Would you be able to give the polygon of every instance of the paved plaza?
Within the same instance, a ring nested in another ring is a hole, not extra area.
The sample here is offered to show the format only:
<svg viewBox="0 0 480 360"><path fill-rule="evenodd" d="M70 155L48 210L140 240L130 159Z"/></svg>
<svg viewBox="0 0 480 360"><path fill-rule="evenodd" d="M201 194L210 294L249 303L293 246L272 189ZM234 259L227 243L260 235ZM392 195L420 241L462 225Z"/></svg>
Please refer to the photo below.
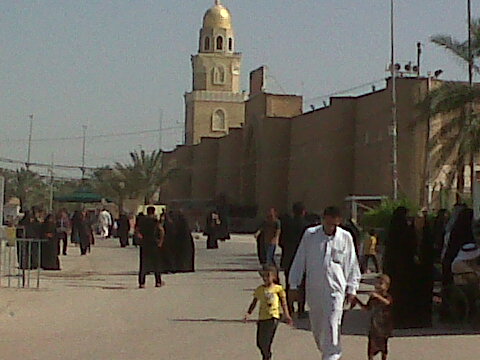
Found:
<svg viewBox="0 0 480 360"><path fill-rule="evenodd" d="M220 243L220 249L207 251L203 240L197 241L196 272L192 274L165 275L166 287L155 289L153 275L148 276L146 289L137 289L138 250L133 247L122 250L114 240L99 240L89 256L80 257L78 248L70 247L68 255L61 257L63 271L57 272L43 272L40 290L0 288L0 360L145 360L170 359L187 360L261 359L255 345L255 322L245 324L241 321L254 289L260 282L256 269L255 244L251 236L234 236L231 241ZM461 329L437 329L396 333L390 344L390 360L476 360L480 358L480 336ZM308 359L320 359L306 320L298 321L295 329L282 324L274 341L274 360ZM356 310L346 313L344 324L344 360L366 360L366 352L368 319L365 313ZM362 291L368 290L368 286L363 284Z"/></svg>

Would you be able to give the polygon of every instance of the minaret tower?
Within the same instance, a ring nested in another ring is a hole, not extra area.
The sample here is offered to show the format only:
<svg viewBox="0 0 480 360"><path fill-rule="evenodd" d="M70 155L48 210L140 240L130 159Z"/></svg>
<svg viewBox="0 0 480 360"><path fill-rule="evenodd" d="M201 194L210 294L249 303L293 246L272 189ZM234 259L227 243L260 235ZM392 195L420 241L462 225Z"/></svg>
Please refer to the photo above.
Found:
<svg viewBox="0 0 480 360"><path fill-rule="evenodd" d="M199 39L199 53L191 57L193 72L193 90L185 94L186 109L185 114L185 144L190 145L199 143L202 137L222 137L229 133L229 128L241 127L244 122L244 103L247 97L241 90L241 54L235 51L235 35L232 24L231 12L221 4L220 0L216 0L215 5L205 13Z"/></svg>

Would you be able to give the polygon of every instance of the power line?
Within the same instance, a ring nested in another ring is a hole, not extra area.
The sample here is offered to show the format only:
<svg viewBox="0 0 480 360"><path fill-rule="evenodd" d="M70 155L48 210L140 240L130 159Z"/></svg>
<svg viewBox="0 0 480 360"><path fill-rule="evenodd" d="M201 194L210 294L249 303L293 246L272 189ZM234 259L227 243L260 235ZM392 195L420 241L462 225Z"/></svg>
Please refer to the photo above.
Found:
<svg viewBox="0 0 480 360"><path fill-rule="evenodd" d="M158 128L156 129L151 129L139 131L132 132L118 133L102 134L94 135L87 136L86 139L93 139L111 137L122 137L136 135L140 135L150 133L154 133L158 134L159 130ZM82 140L84 136L72 136L70 137L46 138L31 139L32 142L62 141L73 140ZM2 139L1 142L23 142L28 141L25 139ZM162 131L170 130L174 130L183 128L183 126L173 126L171 127L162 128Z"/></svg>
<svg viewBox="0 0 480 360"><path fill-rule="evenodd" d="M55 164L54 163L53 168L66 170L70 170L74 169L77 170L82 169L82 165L69 165ZM0 158L0 162L5 163L20 165L26 165L25 161L1 157ZM28 165L43 168L52 168L52 164L38 163L32 162ZM88 170L94 170L98 168L94 167L85 167L87 166L83 167Z"/></svg>
<svg viewBox="0 0 480 360"><path fill-rule="evenodd" d="M380 82L381 81L385 81L385 78L380 78L382 79L379 79L350 88L349 89L341 90L328 94L307 99L303 100L307 103L332 97L338 95L344 94L348 92L360 89L369 85L374 85Z"/></svg>

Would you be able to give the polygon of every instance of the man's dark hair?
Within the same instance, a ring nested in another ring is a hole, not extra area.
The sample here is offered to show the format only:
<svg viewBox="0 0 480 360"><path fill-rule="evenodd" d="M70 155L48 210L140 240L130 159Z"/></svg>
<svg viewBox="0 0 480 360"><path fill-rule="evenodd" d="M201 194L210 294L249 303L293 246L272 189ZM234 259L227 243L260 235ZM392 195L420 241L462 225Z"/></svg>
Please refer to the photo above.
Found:
<svg viewBox="0 0 480 360"><path fill-rule="evenodd" d="M155 209L156 211L155 207L151 206L150 206L148 207L147 208L147 215L151 215L155 214Z"/></svg>
<svg viewBox="0 0 480 360"><path fill-rule="evenodd" d="M295 216L299 216L303 215L304 211L305 211L305 207L303 203L304 202L295 202L292 207L292 211Z"/></svg>
<svg viewBox="0 0 480 360"><path fill-rule="evenodd" d="M335 206L330 206L326 208L325 208L324 212L324 216L339 217L341 217L341 212L339 208Z"/></svg>

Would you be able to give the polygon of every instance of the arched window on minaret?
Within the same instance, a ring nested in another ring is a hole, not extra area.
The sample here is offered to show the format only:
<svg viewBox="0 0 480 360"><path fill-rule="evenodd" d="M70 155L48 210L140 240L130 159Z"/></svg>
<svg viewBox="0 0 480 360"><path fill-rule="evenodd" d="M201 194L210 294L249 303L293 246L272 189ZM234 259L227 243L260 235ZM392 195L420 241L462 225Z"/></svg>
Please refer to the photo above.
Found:
<svg viewBox="0 0 480 360"><path fill-rule="evenodd" d="M210 37L206 36L208 37L205 37L204 42L204 50L209 51L210 49Z"/></svg>
<svg viewBox="0 0 480 360"><path fill-rule="evenodd" d="M221 66L216 66L213 70L213 83L219 85L224 84L226 75L224 66L219 65Z"/></svg>
<svg viewBox="0 0 480 360"><path fill-rule="evenodd" d="M226 117L225 113L222 109L218 109L213 113L212 118L212 131L225 131L226 129Z"/></svg>
<svg viewBox="0 0 480 360"><path fill-rule="evenodd" d="M222 36L218 36L216 40L216 49L219 50L223 50L223 38Z"/></svg>
<svg viewBox="0 0 480 360"><path fill-rule="evenodd" d="M228 45L229 51L233 51L233 40L234 39L230 38L229 39Z"/></svg>

